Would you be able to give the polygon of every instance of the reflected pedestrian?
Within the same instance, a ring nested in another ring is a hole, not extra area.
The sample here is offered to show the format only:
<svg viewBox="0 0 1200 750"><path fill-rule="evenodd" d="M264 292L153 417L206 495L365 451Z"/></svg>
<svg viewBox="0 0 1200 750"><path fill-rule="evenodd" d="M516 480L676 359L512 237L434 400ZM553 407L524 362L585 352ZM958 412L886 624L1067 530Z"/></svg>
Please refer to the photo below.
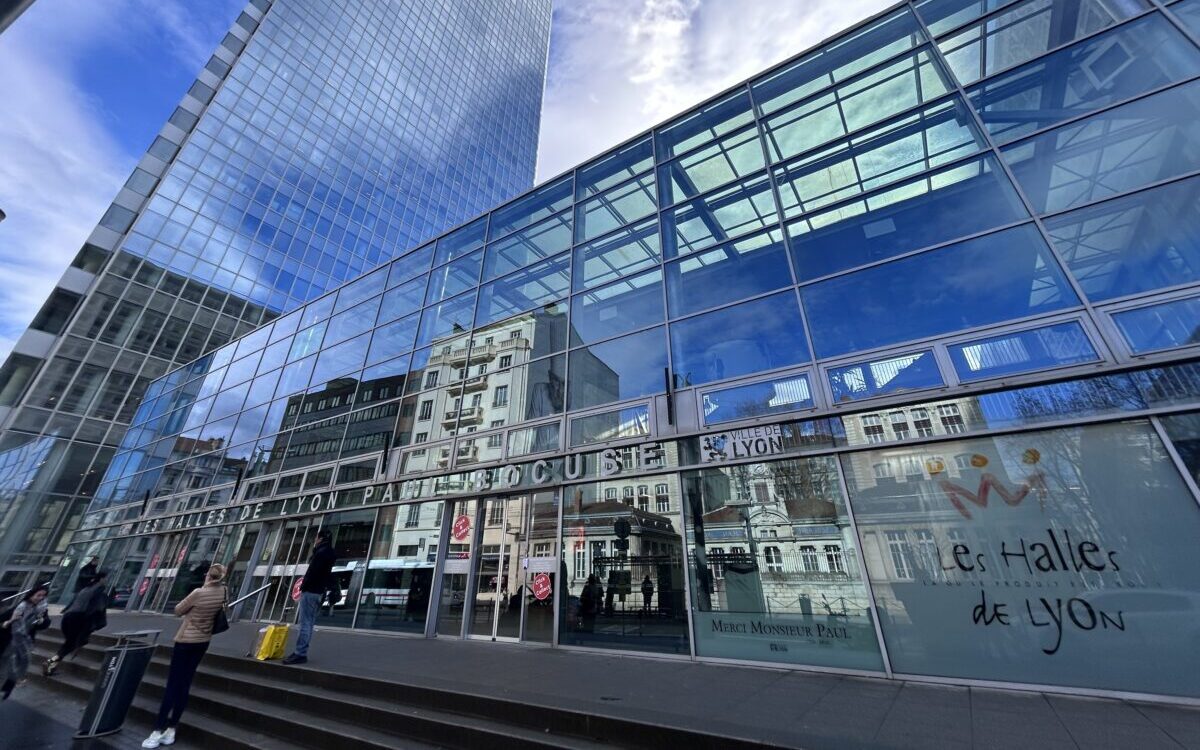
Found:
<svg viewBox="0 0 1200 750"><path fill-rule="evenodd" d="M336 555L331 544L332 532L322 528L318 533L314 549L302 581L298 620L299 633L293 653L283 660L284 664L292 665L307 663L307 654L316 620L323 600L333 581L332 569L336 561Z"/></svg>
<svg viewBox="0 0 1200 750"><path fill-rule="evenodd" d="M651 605L655 588L650 576L646 574L641 584L641 588L643 599L643 612L649 614L652 610Z"/></svg>
<svg viewBox="0 0 1200 750"><path fill-rule="evenodd" d="M213 564L208 568L203 585L193 590L175 606L174 613L184 618L175 636L167 682L153 732L142 744L143 748L151 749L174 743L176 730L187 703L193 679L200 663L210 644L216 617L227 600L227 591L224 581L226 570L222 564Z"/></svg>
<svg viewBox="0 0 1200 750"><path fill-rule="evenodd" d="M46 599L48 591L46 585L40 585L25 594L20 603L14 609L10 618L0 624L0 628L6 629L8 645L0 650L0 677L3 681L0 691L3 700L7 700L17 684L25 680L30 664L34 636L37 630L43 629L49 625L49 618Z"/></svg>
<svg viewBox="0 0 1200 750"><path fill-rule="evenodd" d="M108 602L108 596L105 590L108 575L103 571L98 571L89 586L76 593L63 612L61 625L64 641L57 654L53 656L44 664L43 671L44 675L49 676L53 675L61 661L85 645L92 633L107 626L106 613Z"/></svg>
<svg viewBox="0 0 1200 750"><path fill-rule="evenodd" d="M594 632L596 619L602 596L602 588L596 575L590 574L580 595L580 610L583 632Z"/></svg>

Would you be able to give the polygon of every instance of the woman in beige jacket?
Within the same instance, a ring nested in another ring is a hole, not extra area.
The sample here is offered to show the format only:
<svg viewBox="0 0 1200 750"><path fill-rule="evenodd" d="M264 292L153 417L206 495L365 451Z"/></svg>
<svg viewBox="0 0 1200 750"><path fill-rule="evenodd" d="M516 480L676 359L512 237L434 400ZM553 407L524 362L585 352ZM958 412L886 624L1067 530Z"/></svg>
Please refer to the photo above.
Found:
<svg viewBox="0 0 1200 750"><path fill-rule="evenodd" d="M142 744L142 748L156 748L174 743L176 728L185 709L192 681L201 660L208 648L216 615L226 602L227 590L223 583L226 571L224 566L216 563L209 568L204 585L194 590L175 606L175 614L184 618L175 636L168 679L154 731Z"/></svg>

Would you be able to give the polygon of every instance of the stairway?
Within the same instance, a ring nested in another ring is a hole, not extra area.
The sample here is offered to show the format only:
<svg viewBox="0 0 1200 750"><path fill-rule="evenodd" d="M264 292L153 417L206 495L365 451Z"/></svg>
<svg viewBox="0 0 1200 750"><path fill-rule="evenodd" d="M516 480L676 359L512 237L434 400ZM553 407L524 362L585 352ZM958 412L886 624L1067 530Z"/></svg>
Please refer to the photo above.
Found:
<svg viewBox="0 0 1200 750"><path fill-rule="evenodd" d="M395 748L515 748L586 748L617 747L659 749L665 746L685 745L696 750L765 747L757 743L682 729L487 696L261 662L209 652L195 678L180 738L224 750L301 748L381 750ZM38 636L33 674L43 684L86 698L94 685L104 650L114 639L97 633L90 644L64 663L53 678L42 678L39 665L62 644L60 633L48 630ZM130 712L132 717L147 723L153 722L166 682L170 656L169 646L158 646Z"/></svg>

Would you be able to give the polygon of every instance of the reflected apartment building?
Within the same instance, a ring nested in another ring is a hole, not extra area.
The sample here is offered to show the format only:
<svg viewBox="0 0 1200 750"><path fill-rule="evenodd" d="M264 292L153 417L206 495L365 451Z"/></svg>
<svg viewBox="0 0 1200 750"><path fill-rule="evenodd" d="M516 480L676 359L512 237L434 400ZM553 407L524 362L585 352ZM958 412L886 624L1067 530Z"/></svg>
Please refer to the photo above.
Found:
<svg viewBox="0 0 1200 750"><path fill-rule="evenodd" d="M1196 702L1200 448L1200 1L1084 0L926 0L898 5L446 233L394 250L393 260L150 383L68 549L54 586L67 587L88 555L101 555L130 610L161 611L201 563L227 561L243 594L267 586L240 614L260 619L294 617L293 591L319 528L333 532L344 596L320 615L328 625L430 638L487 640L953 683Z"/></svg>
<svg viewBox="0 0 1200 750"><path fill-rule="evenodd" d="M303 0L252 0L235 21L0 369L0 592L11 593L52 574L151 381L359 275L414 244L532 185L549 34L550 2L541 0L413 3L365 2L347 6ZM222 459L223 476L234 476L252 456ZM173 481L189 484L197 473L186 468ZM175 455L193 453L187 446L176 446Z"/></svg>

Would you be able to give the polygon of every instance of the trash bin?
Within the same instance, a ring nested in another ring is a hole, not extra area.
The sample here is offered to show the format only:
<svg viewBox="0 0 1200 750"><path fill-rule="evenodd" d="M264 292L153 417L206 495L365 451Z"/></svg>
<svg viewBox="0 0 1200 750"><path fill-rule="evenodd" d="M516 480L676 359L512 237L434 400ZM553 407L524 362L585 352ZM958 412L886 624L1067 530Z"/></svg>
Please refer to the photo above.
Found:
<svg viewBox="0 0 1200 750"><path fill-rule="evenodd" d="M75 737L80 738L89 738L118 732L121 727L155 649L161 630L144 630L115 633L117 643L106 650L94 688Z"/></svg>

